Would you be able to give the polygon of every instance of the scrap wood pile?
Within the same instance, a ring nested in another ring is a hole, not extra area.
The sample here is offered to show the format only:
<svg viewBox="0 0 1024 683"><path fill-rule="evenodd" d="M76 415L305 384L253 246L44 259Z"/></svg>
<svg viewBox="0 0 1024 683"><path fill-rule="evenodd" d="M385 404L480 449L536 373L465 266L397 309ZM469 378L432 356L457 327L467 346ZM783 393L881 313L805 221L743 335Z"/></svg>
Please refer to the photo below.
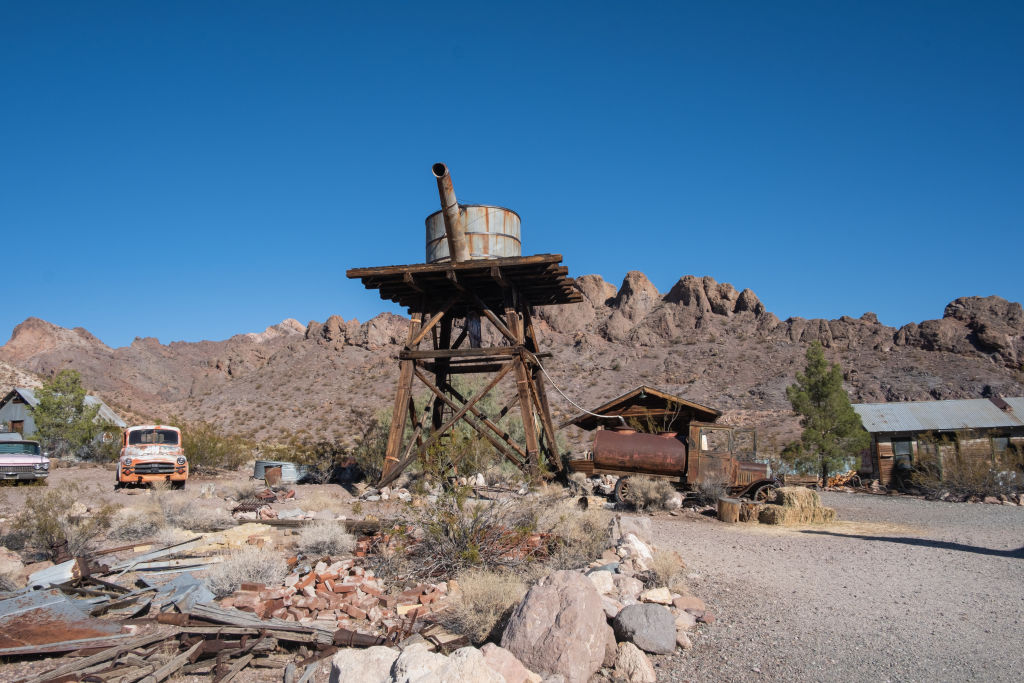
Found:
<svg viewBox="0 0 1024 683"><path fill-rule="evenodd" d="M412 640L432 650L445 651L466 644L465 639L423 619L439 609L449 589L446 583L391 588L360 565L361 559L332 560L329 556L302 567L297 556L289 559L294 570L281 585L246 584L218 604L206 584L181 568L201 568L213 558L187 556L206 547L225 534L215 534L208 538L198 537L106 566L80 558L32 573L24 590L0 594L0 659L62 655L60 660L48 660L33 668L32 675L17 680L70 681L74 680L113 681L162 680L173 675L212 675L214 680L230 680L246 669L246 679L298 680L340 647L395 646ZM145 568L157 564L177 577L160 585ZM362 556L373 541L365 536L356 544Z"/></svg>

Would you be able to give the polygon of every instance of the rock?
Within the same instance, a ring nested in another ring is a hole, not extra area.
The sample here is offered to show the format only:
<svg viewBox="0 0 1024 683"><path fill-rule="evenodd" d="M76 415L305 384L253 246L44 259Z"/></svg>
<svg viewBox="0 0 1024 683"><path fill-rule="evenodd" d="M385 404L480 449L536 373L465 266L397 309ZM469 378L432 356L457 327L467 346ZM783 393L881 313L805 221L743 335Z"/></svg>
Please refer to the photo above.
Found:
<svg viewBox="0 0 1024 683"><path fill-rule="evenodd" d="M673 604L673 598L671 593L667 587L659 587L646 590L640 593L639 598L640 602L654 603L664 605L669 605Z"/></svg>
<svg viewBox="0 0 1024 683"><path fill-rule="evenodd" d="M651 548L633 533L627 533L623 535L619 546L620 551L624 550L626 554L623 556L631 558L635 562L638 560L643 560L648 562L653 560L653 552Z"/></svg>
<svg viewBox="0 0 1024 683"><path fill-rule="evenodd" d="M17 553L5 547L0 546L0 575L16 576L20 574L25 566L20 557Z"/></svg>
<svg viewBox="0 0 1024 683"><path fill-rule="evenodd" d="M715 617L712 612L704 611L697 619L698 623L703 623L709 626L715 624Z"/></svg>
<svg viewBox="0 0 1024 683"><path fill-rule="evenodd" d="M641 540L651 538L652 534L652 527L650 518L646 517L623 517L619 516L617 519L617 525L619 532L623 537L627 534L632 534Z"/></svg>
<svg viewBox="0 0 1024 683"><path fill-rule="evenodd" d="M670 513L681 508L683 503L683 496L679 493L673 493L665 502L665 509L669 511Z"/></svg>
<svg viewBox="0 0 1024 683"><path fill-rule="evenodd" d="M688 610L690 609L704 611L706 608L705 603L700 599L694 596L689 595L686 595L675 598L673 601L673 606L679 610Z"/></svg>
<svg viewBox="0 0 1024 683"><path fill-rule="evenodd" d="M395 683L418 683L434 679L430 676L447 664L447 658L443 655L429 651L426 645L422 643L417 643L410 646L400 653L394 661L391 670L391 680Z"/></svg>
<svg viewBox="0 0 1024 683"><path fill-rule="evenodd" d="M465 647L457 650L447 657L445 663L426 676L409 679L409 683L447 683L451 681L471 681L483 683L503 683L507 680L498 672L489 667L484 656L481 651L473 647Z"/></svg>
<svg viewBox="0 0 1024 683"><path fill-rule="evenodd" d="M333 657L330 678L330 683L342 683L353 680L358 680L364 683L387 683L391 681L391 669L399 654L397 650L382 646L376 646L365 649L351 648L343 648Z"/></svg>
<svg viewBox="0 0 1024 683"><path fill-rule="evenodd" d="M999 499L993 496L985 496L982 501L987 504L1000 504L1001 502Z"/></svg>
<svg viewBox="0 0 1024 683"><path fill-rule="evenodd" d="M488 667L502 676L506 683L537 683L541 682L541 677L528 669L509 651L493 643L487 643L480 650Z"/></svg>
<svg viewBox="0 0 1024 683"><path fill-rule="evenodd" d="M686 632L682 630L678 630L676 634L676 642L678 646L684 650L691 650L693 646L692 642Z"/></svg>
<svg viewBox="0 0 1024 683"><path fill-rule="evenodd" d="M613 619L624 606L623 604L608 596L602 596L602 606L608 619Z"/></svg>
<svg viewBox="0 0 1024 683"><path fill-rule="evenodd" d="M621 599L636 599L643 590L643 583L634 577L620 574L613 575L613 580L616 589Z"/></svg>
<svg viewBox="0 0 1024 683"><path fill-rule="evenodd" d="M544 578L530 589L524 599L513 612L503 634L501 644L530 669L543 675L562 674L569 683L584 683L600 668L603 661L608 627L600 595L592 582L580 573L569 571L557 571Z"/></svg>
<svg viewBox="0 0 1024 683"><path fill-rule="evenodd" d="M676 616L674 623L677 630L691 630L695 628L698 620L696 616L686 611L681 611Z"/></svg>
<svg viewBox="0 0 1024 683"><path fill-rule="evenodd" d="M625 642L619 644L614 666L615 679L626 681L630 683L656 683L656 674L653 666L646 655L632 643Z"/></svg>
<svg viewBox="0 0 1024 683"><path fill-rule="evenodd" d="M614 667L618 652L617 645L618 645L613 632L611 628L606 631L606 638L604 658L602 664L603 667L608 668Z"/></svg>
<svg viewBox="0 0 1024 683"><path fill-rule="evenodd" d="M664 606L648 603L626 606L612 622L617 640L631 642L646 652L657 654L671 654L675 649L677 628L671 613Z"/></svg>
<svg viewBox="0 0 1024 683"><path fill-rule="evenodd" d="M608 571L595 571L589 573L587 576L601 595L612 593L615 589L612 573Z"/></svg>

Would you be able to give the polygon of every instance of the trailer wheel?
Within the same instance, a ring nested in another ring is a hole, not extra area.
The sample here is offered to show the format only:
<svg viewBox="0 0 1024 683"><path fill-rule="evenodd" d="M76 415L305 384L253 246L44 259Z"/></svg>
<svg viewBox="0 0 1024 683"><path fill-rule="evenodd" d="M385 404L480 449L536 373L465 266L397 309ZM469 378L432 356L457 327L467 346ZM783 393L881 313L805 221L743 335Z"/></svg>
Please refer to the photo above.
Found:
<svg viewBox="0 0 1024 683"><path fill-rule="evenodd" d="M771 484L766 484L756 489L752 497L755 502L766 503L774 499L777 491L777 487Z"/></svg>
<svg viewBox="0 0 1024 683"><path fill-rule="evenodd" d="M628 477L623 476L618 479L614 489L614 497L616 502L620 503L624 503L628 502L626 498L631 484Z"/></svg>

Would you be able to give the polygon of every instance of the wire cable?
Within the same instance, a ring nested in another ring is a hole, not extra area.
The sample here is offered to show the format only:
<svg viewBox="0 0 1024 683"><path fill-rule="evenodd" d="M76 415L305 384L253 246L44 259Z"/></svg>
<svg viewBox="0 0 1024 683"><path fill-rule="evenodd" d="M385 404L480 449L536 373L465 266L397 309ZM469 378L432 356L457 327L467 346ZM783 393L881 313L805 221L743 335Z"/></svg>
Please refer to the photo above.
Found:
<svg viewBox="0 0 1024 683"><path fill-rule="evenodd" d="M534 353L529 353L540 368L551 384L555 389L566 401L579 410L586 414L600 418L616 418L621 422L624 427L629 427L622 415L603 415L590 411L576 403L563 392L554 381L544 366Z"/></svg>

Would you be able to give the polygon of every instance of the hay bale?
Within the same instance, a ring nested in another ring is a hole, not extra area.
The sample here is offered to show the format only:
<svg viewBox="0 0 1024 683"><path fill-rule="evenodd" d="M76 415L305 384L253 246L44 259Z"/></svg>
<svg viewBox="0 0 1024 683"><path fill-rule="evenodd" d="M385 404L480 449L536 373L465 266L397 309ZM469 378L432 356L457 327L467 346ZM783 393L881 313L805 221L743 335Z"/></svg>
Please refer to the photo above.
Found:
<svg viewBox="0 0 1024 683"><path fill-rule="evenodd" d="M822 505L818 492L804 487L783 487L778 490L776 498L777 504L765 505L758 515L758 521L763 524L786 525L828 523L836 520L835 510Z"/></svg>

